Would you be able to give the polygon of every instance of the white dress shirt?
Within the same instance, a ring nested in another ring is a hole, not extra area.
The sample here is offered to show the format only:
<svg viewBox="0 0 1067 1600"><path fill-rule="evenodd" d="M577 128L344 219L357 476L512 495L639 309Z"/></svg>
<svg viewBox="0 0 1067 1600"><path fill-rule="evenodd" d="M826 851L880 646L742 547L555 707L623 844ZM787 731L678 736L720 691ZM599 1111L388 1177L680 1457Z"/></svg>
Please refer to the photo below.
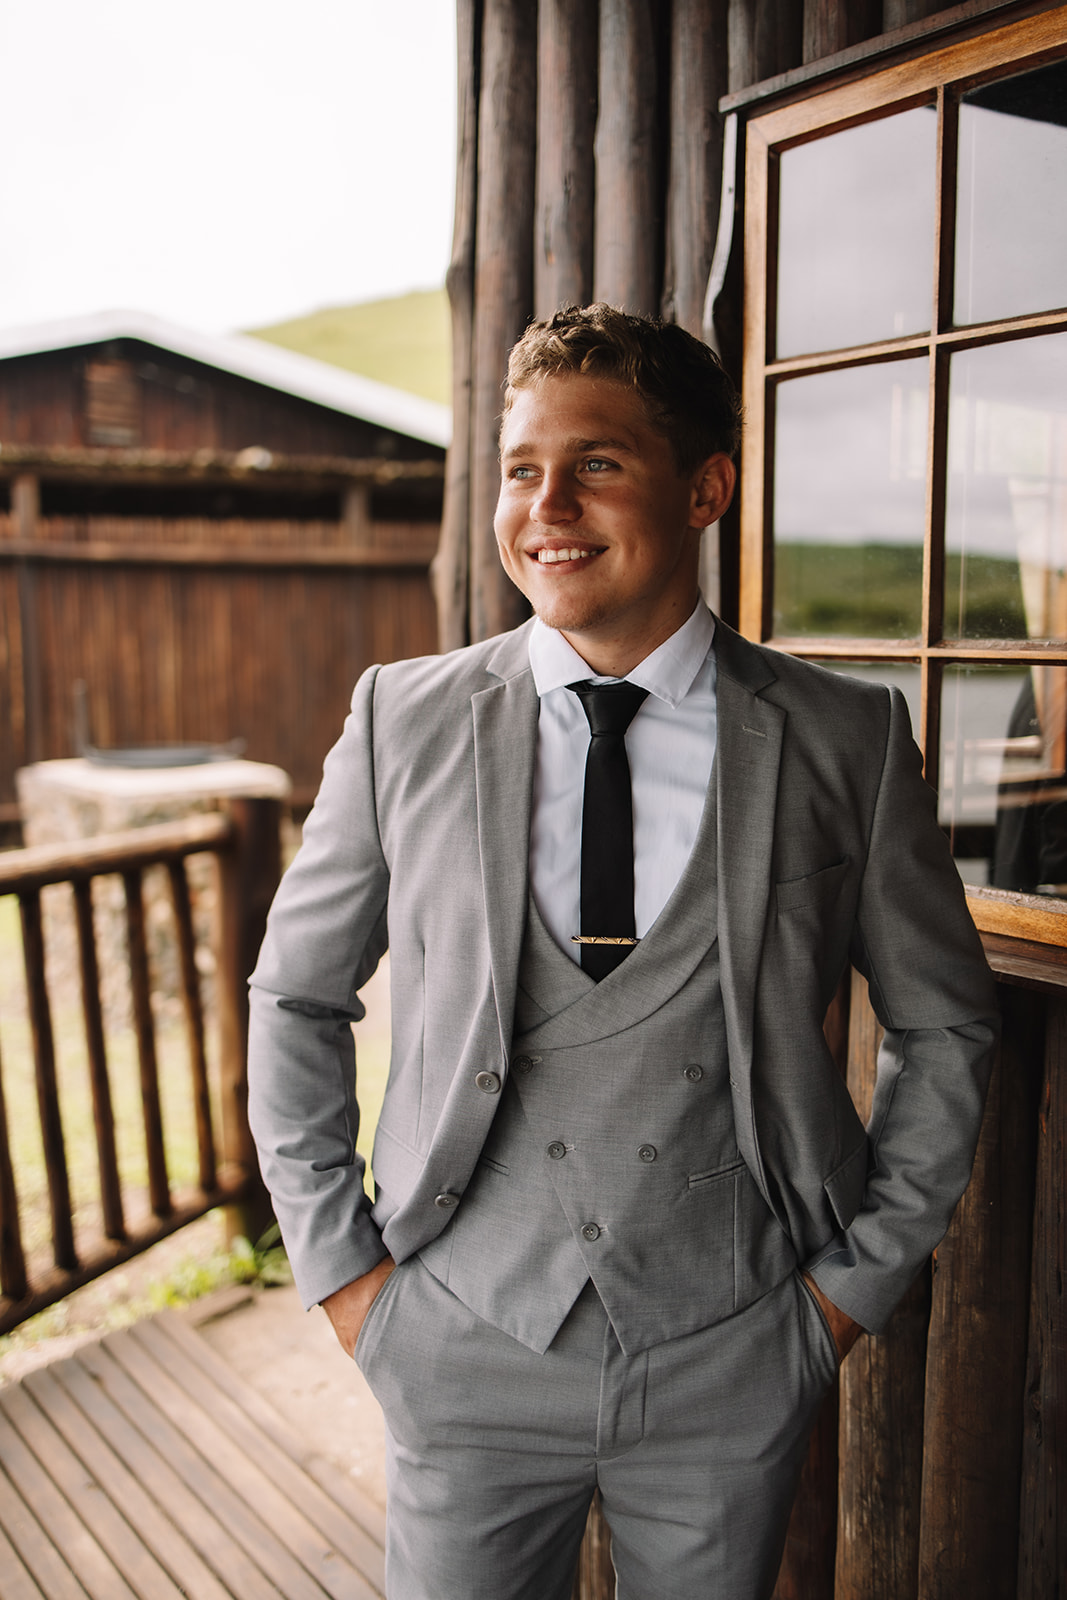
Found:
<svg viewBox="0 0 1067 1600"><path fill-rule="evenodd" d="M650 691L627 730L626 746L631 772L634 825L636 934L643 938L665 905L689 859L699 826L716 747L716 697L713 617L701 600L688 621L626 676L626 681ZM579 929L581 831L585 765L590 735L584 708L567 684L588 679L596 683L618 681L596 675L563 636L536 620L528 652L540 703L530 840L530 889L545 925L562 948L579 963L581 947L571 942Z"/></svg>

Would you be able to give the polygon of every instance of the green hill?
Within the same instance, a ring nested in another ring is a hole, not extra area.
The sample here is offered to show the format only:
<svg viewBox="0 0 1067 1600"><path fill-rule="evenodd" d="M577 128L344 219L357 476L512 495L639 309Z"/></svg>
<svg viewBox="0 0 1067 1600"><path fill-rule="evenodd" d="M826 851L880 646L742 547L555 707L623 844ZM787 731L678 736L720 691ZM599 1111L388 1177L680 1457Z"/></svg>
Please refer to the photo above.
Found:
<svg viewBox="0 0 1067 1600"><path fill-rule="evenodd" d="M250 330L250 335L443 404L451 404L450 351L450 321L446 291L442 288L349 306L327 308L276 325Z"/></svg>

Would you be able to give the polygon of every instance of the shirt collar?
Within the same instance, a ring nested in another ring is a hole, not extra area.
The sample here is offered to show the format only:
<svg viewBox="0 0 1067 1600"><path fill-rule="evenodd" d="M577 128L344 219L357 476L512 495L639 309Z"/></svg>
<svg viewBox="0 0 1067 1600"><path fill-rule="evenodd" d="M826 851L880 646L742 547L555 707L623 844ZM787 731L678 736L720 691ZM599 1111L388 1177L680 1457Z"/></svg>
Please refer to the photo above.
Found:
<svg viewBox="0 0 1067 1600"><path fill-rule="evenodd" d="M706 659L713 643L715 622L712 614L702 600L698 600L696 607L686 622L660 646L626 674L626 680L648 691L674 708L684 699ZM548 627L538 617L530 634L529 657L537 693L541 696L579 680L594 677L588 665L559 632Z"/></svg>

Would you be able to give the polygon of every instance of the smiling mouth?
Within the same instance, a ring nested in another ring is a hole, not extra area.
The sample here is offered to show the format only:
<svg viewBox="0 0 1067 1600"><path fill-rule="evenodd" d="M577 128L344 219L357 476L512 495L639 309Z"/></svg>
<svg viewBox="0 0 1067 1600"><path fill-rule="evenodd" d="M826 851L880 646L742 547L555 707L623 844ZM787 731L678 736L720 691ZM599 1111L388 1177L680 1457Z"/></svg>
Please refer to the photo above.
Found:
<svg viewBox="0 0 1067 1600"><path fill-rule="evenodd" d="M539 564L554 564L584 560L597 556L601 551L594 549L568 548L570 549L541 549L536 554L536 559Z"/></svg>

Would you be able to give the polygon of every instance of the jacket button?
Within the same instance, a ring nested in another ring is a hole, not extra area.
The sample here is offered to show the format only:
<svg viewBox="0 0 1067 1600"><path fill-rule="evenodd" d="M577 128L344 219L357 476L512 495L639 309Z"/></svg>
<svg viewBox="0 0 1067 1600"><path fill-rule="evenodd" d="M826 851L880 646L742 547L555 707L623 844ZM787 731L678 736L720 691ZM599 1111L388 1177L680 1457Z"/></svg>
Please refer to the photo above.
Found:
<svg viewBox="0 0 1067 1600"><path fill-rule="evenodd" d="M639 1158L642 1162L649 1163L654 1162L657 1158L657 1152L656 1147L650 1144L643 1144L637 1151Z"/></svg>
<svg viewBox="0 0 1067 1600"><path fill-rule="evenodd" d="M512 1067L515 1072L522 1074L529 1073L541 1060L540 1056L519 1055L512 1059Z"/></svg>
<svg viewBox="0 0 1067 1600"><path fill-rule="evenodd" d="M599 1238L601 1231L600 1227L594 1223L590 1223L582 1226L581 1231L582 1238L588 1242L594 1242Z"/></svg>
<svg viewBox="0 0 1067 1600"><path fill-rule="evenodd" d="M551 1159L556 1160L563 1159L566 1154L566 1147L564 1143L559 1141L553 1141L547 1147L547 1153Z"/></svg>
<svg viewBox="0 0 1067 1600"><path fill-rule="evenodd" d="M701 1080L704 1074L703 1068L698 1064L690 1064L683 1069L684 1075L690 1082L697 1082Z"/></svg>
<svg viewBox="0 0 1067 1600"><path fill-rule="evenodd" d="M458 1204L459 1196L449 1192L442 1192L437 1195L434 1200L434 1206L440 1209L447 1210L454 1208Z"/></svg>
<svg viewBox="0 0 1067 1600"><path fill-rule="evenodd" d="M484 1071L477 1074L474 1081L477 1087L482 1091L489 1094L497 1093L501 1086L500 1078L495 1073Z"/></svg>

